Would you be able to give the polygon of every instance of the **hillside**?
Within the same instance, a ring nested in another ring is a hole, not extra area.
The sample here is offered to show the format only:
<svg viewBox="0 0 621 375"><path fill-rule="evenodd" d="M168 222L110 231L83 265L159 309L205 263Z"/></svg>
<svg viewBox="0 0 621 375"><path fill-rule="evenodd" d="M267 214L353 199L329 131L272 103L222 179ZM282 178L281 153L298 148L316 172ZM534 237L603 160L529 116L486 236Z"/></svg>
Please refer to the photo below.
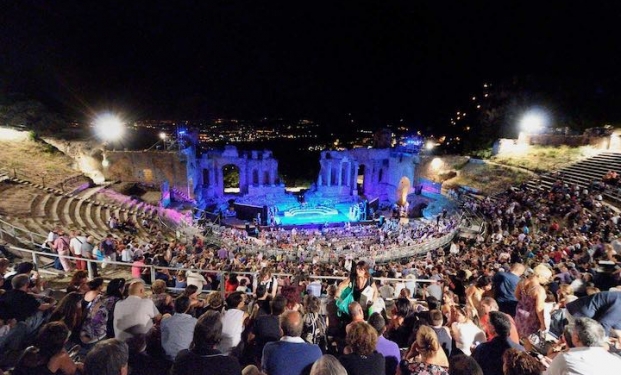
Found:
<svg viewBox="0 0 621 375"><path fill-rule="evenodd" d="M63 153L59 151L54 147L40 140L36 139L28 132L18 132L10 130L3 130L3 134L0 135L0 173L31 181L35 183L51 186L58 184L69 177L80 173L73 168L74 161Z"/></svg>

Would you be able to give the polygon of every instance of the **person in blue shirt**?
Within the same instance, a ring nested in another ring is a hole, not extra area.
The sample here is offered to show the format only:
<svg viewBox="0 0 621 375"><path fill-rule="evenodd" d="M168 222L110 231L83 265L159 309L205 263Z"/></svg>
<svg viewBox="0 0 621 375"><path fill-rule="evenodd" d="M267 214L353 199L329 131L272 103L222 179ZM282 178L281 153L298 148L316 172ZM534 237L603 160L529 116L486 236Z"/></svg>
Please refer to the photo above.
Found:
<svg viewBox="0 0 621 375"><path fill-rule="evenodd" d="M524 264L518 263L514 263L511 267L510 272L499 272L495 274L492 280L494 292L495 292L495 298L499 306L499 310L513 317L515 316L517 304L518 302L515 293L518 283L525 270Z"/></svg>
<svg viewBox="0 0 621 375"><path fill-rule="evenodd" d="M263 350L262 361L261 366L266 375L297 375L308 374L313 363L323 355L318 345L306 343L301 337L303 329L303 319L301 314L296 311L287 311L280 317L280 327L284 336L279 341L267 343Z"/></svg>

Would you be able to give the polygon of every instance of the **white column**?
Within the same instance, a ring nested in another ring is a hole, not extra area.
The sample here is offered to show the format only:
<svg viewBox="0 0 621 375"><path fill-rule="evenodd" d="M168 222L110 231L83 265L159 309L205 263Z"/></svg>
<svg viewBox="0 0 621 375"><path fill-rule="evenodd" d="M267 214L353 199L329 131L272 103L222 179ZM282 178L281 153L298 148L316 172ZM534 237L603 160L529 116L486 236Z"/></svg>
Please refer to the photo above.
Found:
<svg viewBox="0 0 621 375"><path fill-rule="evenodd" d="M327 182L327 186L331 186L332 184L332 161L329 161L328 164L328 169Z"/></svg>
<svg viewBox="0 0 621 375"><path fill-rule="evenodd" d="M342 186L342 179L344 163L342 162L341 162L337 165L339 166L338 173L338 186Z"/></svg>

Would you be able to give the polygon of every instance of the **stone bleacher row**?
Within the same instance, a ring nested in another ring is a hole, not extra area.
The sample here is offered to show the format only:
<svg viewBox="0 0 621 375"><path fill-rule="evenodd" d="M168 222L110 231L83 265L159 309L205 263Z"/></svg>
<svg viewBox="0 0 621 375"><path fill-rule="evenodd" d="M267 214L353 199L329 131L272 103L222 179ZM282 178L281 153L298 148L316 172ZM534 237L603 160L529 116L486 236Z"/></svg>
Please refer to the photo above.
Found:
<svg viewBox="0 0 621 375"><path fill-rule="evenodd" d="M19 214L5 216L4 219L31 232L46 235L54 226L59 225L67 230L74 229L80 229L84 234L93 235L97 239L103 239L106 234L111 232L108 226L108 220L112 214L121 222L131 219L135 224L138 231L137 238L144 240L149 240L149 231L141 225L144 217L151 219L156 218L158 213L157 207L132 199L127 199L122 203L114 202L99 193L102 187L88 188L76 193L66 193L56 188L46 187L27 181L8 177L4 179L4 183L10 183L16 185L2 192L6 199L11 200L11 195L17 195L13 201L22 199L26 196L31 197L29 202L23 201L15 211Z"/></svg>
<svg viewBox="0 0 621 375"><path fill-rule="evenodd" d="M621 172L621 153L611 152L603 152L597 155L572 164L558 171L562 174L565 183L574 184L578 184L579 186L589 188L593 181L600 181L605 174L610 170ZM550 188L558 178L557 173L548 173L540 176L540 180L530 180L527 185L531 188L537 189L541 187ZM611 188L606 190L602 195L606 201L616 206L621 206L621 197L617 188Z"/></svg>

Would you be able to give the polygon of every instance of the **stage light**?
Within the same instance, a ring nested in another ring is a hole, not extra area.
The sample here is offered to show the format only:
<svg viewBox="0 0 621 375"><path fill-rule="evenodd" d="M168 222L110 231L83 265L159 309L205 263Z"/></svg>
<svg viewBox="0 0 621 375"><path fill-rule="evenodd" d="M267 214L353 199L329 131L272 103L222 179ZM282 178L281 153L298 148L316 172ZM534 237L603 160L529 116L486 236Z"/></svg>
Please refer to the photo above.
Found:
<svg viewBox="0 0 621 375"><path fill-rule="evenodd" d="M520 127L523 132L530 134L537 133L543 130L546 125L548 120L546 114L542 111L537 110L533 110L526 113L523 117L520 122Z"/></svg>
<svg viewBox="0 0 621 375"><path fill-rule="evenodd" d="M95 127L98 137L105 141L114 141L120 139L124 132L124 125L121 119L117 116L113 114L109 113L105 113L98 116L97 117L94 122Z"/></svg>

